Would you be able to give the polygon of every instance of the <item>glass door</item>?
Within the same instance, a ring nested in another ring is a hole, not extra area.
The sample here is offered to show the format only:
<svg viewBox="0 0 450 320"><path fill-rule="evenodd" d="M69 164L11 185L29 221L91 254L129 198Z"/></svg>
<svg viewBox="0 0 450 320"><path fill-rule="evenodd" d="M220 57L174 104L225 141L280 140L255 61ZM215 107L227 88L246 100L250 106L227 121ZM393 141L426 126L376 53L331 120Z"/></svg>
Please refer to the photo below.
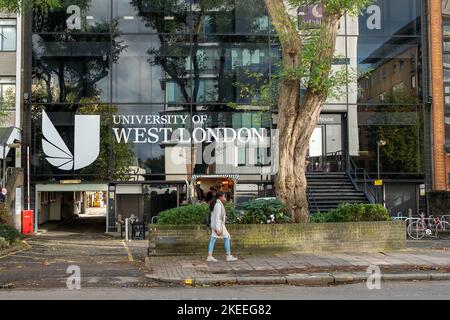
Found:
<svg viewBox="0 0 450 320"><path fill-rule="evenodd" d="M323 171L324 142L324 132L325 126L319 124L314 130L310 140L309 148L308 167L308 171Z"/></svg>

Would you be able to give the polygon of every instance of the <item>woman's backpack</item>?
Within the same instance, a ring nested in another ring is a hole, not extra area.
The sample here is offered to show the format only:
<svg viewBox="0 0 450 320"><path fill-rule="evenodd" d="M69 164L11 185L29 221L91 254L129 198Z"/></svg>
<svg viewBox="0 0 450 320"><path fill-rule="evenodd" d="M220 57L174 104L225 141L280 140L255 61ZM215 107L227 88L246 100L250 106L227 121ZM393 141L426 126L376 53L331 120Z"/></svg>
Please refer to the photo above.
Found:
<svg viewBox="0 0 450 320"><path fill-rule="evenodd" d="M208 228L211 228L211 213L207 213L209 214L206 214L205 219L205 223Z"/></svg>

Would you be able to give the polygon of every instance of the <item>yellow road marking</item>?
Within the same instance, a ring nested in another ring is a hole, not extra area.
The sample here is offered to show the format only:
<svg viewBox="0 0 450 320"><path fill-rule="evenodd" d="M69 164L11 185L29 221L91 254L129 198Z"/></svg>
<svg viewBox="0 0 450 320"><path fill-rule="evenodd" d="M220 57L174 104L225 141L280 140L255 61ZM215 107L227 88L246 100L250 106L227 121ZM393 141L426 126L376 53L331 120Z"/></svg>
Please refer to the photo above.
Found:
<svg viewBox="0 0 450 320"><path fill-rule="evenodd" d="M130 251L128 246L125 241L122 241L123 246L124 246L128 256L128 260L131 262L134 262L134 259L132 254L131 251Z"/></svg>

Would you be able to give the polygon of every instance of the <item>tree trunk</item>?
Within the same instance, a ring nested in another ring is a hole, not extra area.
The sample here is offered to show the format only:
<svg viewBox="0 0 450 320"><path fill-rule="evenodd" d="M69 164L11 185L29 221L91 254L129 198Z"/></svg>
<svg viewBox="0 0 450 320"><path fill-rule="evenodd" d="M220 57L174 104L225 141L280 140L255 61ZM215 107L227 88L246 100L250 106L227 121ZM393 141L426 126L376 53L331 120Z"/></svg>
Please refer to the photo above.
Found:
<svg viewBox="0 0 450 320"><path fill-rule="evenodd" d="M312 133L317 125L317 121L328 94L325 83L329 79L336 42L340 16L336 15L327 15L325 11L321 24L321 32L317 42L318 49L317 54L311 63L311 73L315 72L315 80L320 79L321 81L310 81L307 86L306 95L300 100L301 76L281 79L278 103L279 154L279 169L275 183L277 197L287 205L292 221L296 223L307 222L309 213L307 196L306 159ZM302 47L302 40L299 32L296 28L294 23L283 0L265 0L269 15L280 39L282 54L283 69L295 71L302 63L301 51Z"/></svg>

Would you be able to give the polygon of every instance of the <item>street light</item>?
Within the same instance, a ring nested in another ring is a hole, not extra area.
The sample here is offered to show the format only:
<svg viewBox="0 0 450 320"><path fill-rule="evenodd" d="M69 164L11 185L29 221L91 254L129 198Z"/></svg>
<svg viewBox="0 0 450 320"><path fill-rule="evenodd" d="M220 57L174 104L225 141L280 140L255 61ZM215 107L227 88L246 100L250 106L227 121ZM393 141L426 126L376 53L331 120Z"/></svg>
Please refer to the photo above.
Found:
<svg viewBox="0 0 450 320"><path fill-rule="evenodd" d="M383 147L387 144L386 141L383 140L379 140L377 143L377 179L380 180L381 180L380 163L380 148ZM378 202L380 202L380 193L378 190ZM383 193L383 206L384 204L384 191ZM381 187L383 191L384 189L384 184Z"/></svg>
<svg viewBox="0 0 450 320"><path fill-rule="evenodd" d="M383 140L381 140L377 142L377 168L378 176L377 174L378 179L381 179L380 168L380 148L385 146L386 144L387 143Z"/></svg>

